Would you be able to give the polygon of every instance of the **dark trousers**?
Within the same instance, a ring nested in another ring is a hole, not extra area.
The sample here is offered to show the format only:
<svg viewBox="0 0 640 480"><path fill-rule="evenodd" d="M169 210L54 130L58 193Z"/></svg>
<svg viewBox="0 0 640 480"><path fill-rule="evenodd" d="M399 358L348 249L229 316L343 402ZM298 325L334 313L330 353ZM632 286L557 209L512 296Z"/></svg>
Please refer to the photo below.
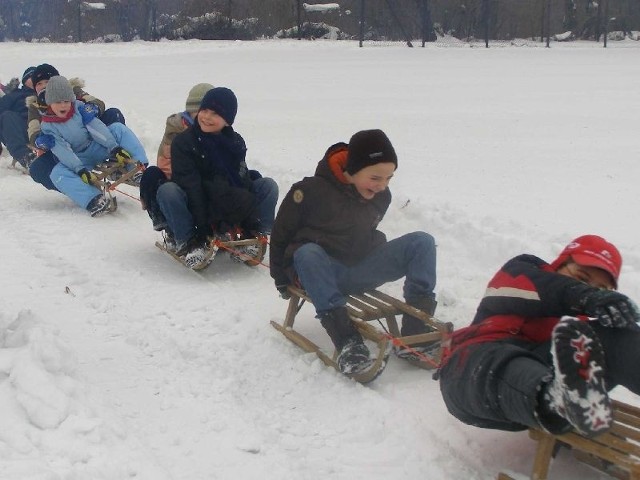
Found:
<svg viewBox="0 0 640 480"><path fill-rule="evenodd" d="M553 379L553 370L551 352L551 342L537 343L509 340L475 344L455 351L446 364L439 371L440 386L444 401L450 413L466 424L487 428L515 431L540 426L536 414L541 386ZM598 322L591 322L591 326L600 340L605 354L605 381L609 390L618 385L622 385L640 395L640 371L635 368L640 363L640 328L636 326L625 329L603 327Z"/></svg>
<svg viewBox="0 0 640 480"><path fill-rule="evenodd" d="M27 155L30 151L28 146L27 127L27 119L21 114L11 111L7 111L0 114L0 142L5 144L11 156L15 159L21 159Z"/></svg>
<svg viewBox="0 0 640 480"><path fill-rule="evenodd" d="M148 166L145 170L142 176L140 184L140 199L144 208L152 219L156 216L163 216L156 198L159 186L168 181L164 172L158 166Z"/></svg>

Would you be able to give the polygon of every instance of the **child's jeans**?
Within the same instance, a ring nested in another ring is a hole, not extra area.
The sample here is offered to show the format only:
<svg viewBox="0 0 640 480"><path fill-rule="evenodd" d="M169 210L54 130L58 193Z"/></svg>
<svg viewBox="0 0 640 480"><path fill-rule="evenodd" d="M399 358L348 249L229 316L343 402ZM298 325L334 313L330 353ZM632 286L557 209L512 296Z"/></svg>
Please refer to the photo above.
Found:
<svg viewBox="0 0 640 480"><path fill-rule="evenodd" d="M314 243L308 243L298 248L294 254L294 268L304 288L312 300L318 314L346 305L346 294L361 293L406 276L403 292L405 298L423 296L432 296L436 281L436 246L432 236L424 232L413 232L381 245L356 265L349 267L329 256L323 248Z"/></svg>

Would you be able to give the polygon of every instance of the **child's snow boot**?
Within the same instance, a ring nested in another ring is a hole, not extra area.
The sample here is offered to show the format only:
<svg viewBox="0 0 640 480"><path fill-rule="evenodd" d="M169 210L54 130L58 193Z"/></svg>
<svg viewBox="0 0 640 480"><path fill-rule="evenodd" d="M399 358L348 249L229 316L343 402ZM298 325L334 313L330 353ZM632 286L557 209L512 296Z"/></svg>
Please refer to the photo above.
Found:
<svg viewBox="0 0 640 480"><path fill-rule="evenodd" d="M338 353L336 362L341 373L346 374L352 374L361 372L371 365L370 353L361 336L350 317L346 307L339 307L323 313L319 315L322 325L326 330L335 346Z"/></svg>
<svg viewBox="0 0 640 480"><path fill-rule="evenodd" d="M400 347L395 350L396 355L401 358L415 360L420 360L420 355L429 355L434 353L440 346L440 341L432 341L414 345L411 345L411 350ZM436 330L429 327L421 320L405 312L402 317L401 334L402 337L432 332ZM437 303L432 295L425 295L416 297L409 297L405 300L407 304L424 312L431 316L434 315Z"/></svg>
<svg viewBox="0 0 640 480"><path fill-rule="evenodd" d="M552 349L554 377L543 392L542 401L546 403L548 408L567 420L577 430L585 436L594 436L604 432L610 428L612 423L612 412L611 401L608 395L604 378L604 353L598 338L588 323L573 317L564 317L555 327L552 334Z"/></svg>
<svg viewBox="0 0 640 480"><path fill-rule="evenodd" d="M86 208L89 212L92 217L99 217L110 213L115 210L115 199L114 199L103 194L98 194L92 199Z"/></svg>

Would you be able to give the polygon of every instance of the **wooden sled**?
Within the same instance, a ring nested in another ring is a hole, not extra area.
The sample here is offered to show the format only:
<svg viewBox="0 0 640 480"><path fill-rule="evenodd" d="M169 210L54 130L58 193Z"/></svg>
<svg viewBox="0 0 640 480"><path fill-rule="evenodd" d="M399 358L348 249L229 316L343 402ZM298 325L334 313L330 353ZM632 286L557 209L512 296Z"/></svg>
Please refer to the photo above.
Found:
<svg viewBox="0 0 640 480"><path fill-rule="evenodd" d="M593 438L587 438L574 432L556 436L536 429L529 429L529 436L537 442L536 452L531 476L531 480L547 480L550 463L552 457L558 446L569 446L573 451L574 457L583 462L614 478L622 480L640 480L640 408L613 400L613 425L609 431ZM510 476L504 473L500 473L497 480L513 480Z"/></svg>
<svg viewBox="0 0 640 480"><path fill-rule="evenodd" d="M259 265L262 261L265 255L267 246L267 237L262 237L234 240L221 240L215 237L208 237L207 242L207 254L204 261L196 267L192 267L193 270L203 270L208 267L213 260L218 251L221 249L228 251L231 255L237 257L237 261L241 262L251 267ZM186 267L185 258L167 249L164 243L156 241L154 245L171 256ZM256 255L247 255L238 249L242 247L253 246L257 246L257 251Z"/></svg>
<svg viewBox="0 0 640 480"><path fill-rule="evenodd" d="M92 171L97 179L93 184L99 188L103 189L107 193L123 183L135 187L140 186L133 180L137 173L143 171L145 167L142 163L135 160L129 160L121 164L111 161L107 161L100 163L94 167Z"/></svg>
<svg viewBox="0 0 640 480"><path fill-rule="evenodd" d="M452 324L440 322L424 312L377 290L372 290L360 295L348 295L347 300L347 308L356 326L364 338L374 341L378 348L378 354L372 367L362 373L349 376L360 383L367 383L373 380L380 374L386 363L391 348L390 341L390 335L404 344L409 346L431 340L440 340L452 331ZM337 355L334 351L333 358L324 353L316 344L295 330L293 326L296 317L305 302L312 303L304 290L290 285L288 289L291 296L284 322L280 324L271 320L271 325L283 334L291 341L307 352L314 353L327 365L339 371L335 359ZM418 318L436 331L430 333L402 337L395 317L403 313L408 313ZM421 367L429 369L435 367L439 364L441 353L441 347L434 356L432 364L421 362ZM385 321L389 335L368 324L372 321Z"/></svg>

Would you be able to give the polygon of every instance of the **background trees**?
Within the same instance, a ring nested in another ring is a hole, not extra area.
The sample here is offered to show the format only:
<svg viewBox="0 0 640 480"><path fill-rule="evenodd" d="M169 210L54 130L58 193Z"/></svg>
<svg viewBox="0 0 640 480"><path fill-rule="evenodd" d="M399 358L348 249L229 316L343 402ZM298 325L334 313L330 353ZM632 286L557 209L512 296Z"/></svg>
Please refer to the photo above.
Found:
<svg viewBox="0 0 640 480"><path fill-rule="evenodd" d="M0 4L0 40L92 41L128 41L134 39L154 40L159 38L250 39L279 36L298 36L298 20L302 24L301 37L312 38L331 35L335 38L359 38L361 6L365 8L364 38L376 40L403 40L407 37L434 39L434 31L439 35L448 34L461 39L484 38L486 28L492 40L541 37L545 12L550 9L550 34L572 32L571 38L599 39L604 31L630 32L640 30L640 0L337 0L340 8L323 12L305 10L302 0L106 0L102 2L75 0L3 0ZM329 3L329 0L306 0L310 4Z"/></svg>

